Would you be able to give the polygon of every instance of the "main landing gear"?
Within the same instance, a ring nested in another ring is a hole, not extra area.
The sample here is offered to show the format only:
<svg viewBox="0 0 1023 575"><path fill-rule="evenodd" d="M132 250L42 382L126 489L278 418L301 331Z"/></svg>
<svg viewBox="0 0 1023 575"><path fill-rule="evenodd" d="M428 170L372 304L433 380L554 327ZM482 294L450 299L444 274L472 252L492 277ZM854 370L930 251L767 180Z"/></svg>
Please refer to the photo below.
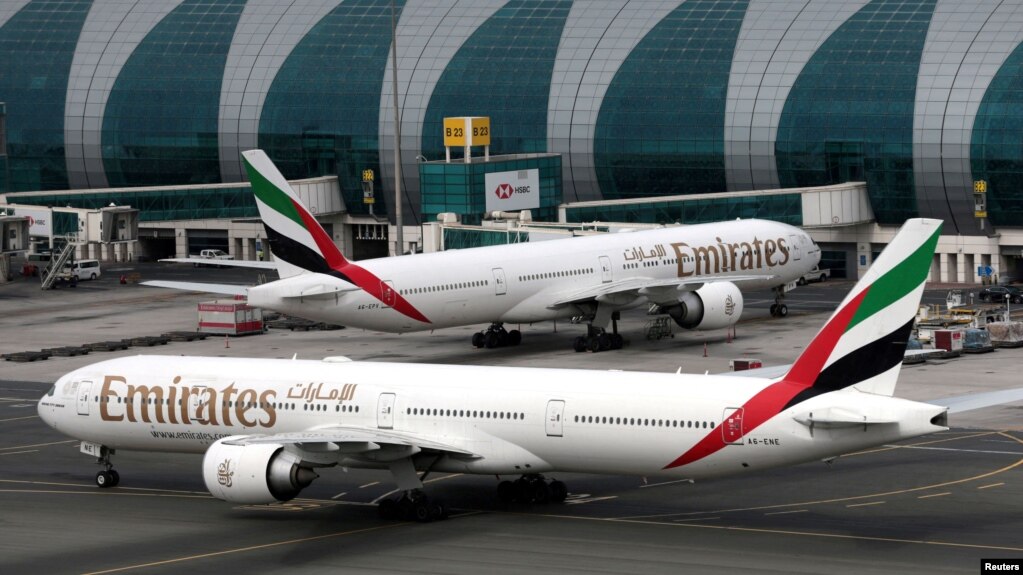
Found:
<svg viewBox="0 0 1023 575"><path fill-rule="evenodd" d="M787 306L784 302L785 292L785 286L779 286L772 289L775 293L775 303L771 305L770 312L772 317L786 317L788 314L788 310Z"/></svg>
<svg viewBox="0 0 1023 575"><path fill-rule="evenodd" d="M408 520L413 520L424 523L436 520L442 520L448 518L448 509L441 499L432 499L420 489L412 489L404 492L397 498L382 500L377 507L381 518L391 520L401 519Z"/></svg>
<svg viewBox="0 0 1023 575"><path fill-rule="evenodd" d="M559 503L564 502L568 494L566 484L558 480L548 481L540 474L527 474L514 481L502 481L498 484L497 491L498 498L502 503L507 504L514 502L525 503Z"/></svg>
<svg viewBox="0 0 1023 575"><path fill-rule="evenodd" d="M616 311L610 315L612 330L609 334L604 328L594 327L593 322L587 324L587 336L577 336L573 342L573 349L577 352L582 352L586 351L597 352L621 349L624 344L624 338L617 332L617 322L620 317L620 312Z"/></svg>
<svg viewBox="0 0 1023 575"><path fill-rule="evenodd" d="M104 469L97 473L95 480L98 487L103 488L116 487L119 483L119 473L113 467L110 458L114 451L102 446L100 458L98 457L96 463L104 466Z"/></svg>
<svg viewBox="0 0 1023 575"><path fill-rule="evenodd" d="M472 345L477 348L486 348L490 349L508 346L517 346L521 341L521 332L517 330L506 331L502 323L495 322L484 331L478 332L472 336Z"/></svg>

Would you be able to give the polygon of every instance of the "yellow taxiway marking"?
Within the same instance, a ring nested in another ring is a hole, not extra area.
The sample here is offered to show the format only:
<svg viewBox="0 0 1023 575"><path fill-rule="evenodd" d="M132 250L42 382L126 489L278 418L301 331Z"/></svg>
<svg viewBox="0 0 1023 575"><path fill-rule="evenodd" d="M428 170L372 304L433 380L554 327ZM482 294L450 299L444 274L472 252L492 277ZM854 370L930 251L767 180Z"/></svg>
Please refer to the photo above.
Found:
<svg viewBox="0 0 1023 575"><path fill-rule="evenodd" d="M31 453L37 452L40 450L24 450L26 451L22 451L6 452L0 453L0 456L13 455Z"/></svg>
<svg viewBox="0 0 1023 575"><path fill-rule="evenodd" d="M115 489L101 489L97 488L89 491L81 490L28 489L0 489L0 493L21 493L66 495L115 496L166 498L212 499L212 495L194 495L179 493L146 493L123 491Z"/></svg>
<svg viewBox="0 0 1023 575"><path fill-rule="evenodd" d="M374 481L360 486L359 488L362 489L376 485L380 483L379 481Z"/></svg>
<svg viewBox="0 0 1023 575"><path fill-rule="evenodd" d="M986 431L962 435L958 435L937 440L921 442L905 445L886 445L879 448L855 452L843 455L840 457L850 457L889 451L909 447L917 447L930 445L947 442L986 436L1000 433L996 431Z"/></svg>
<svg viewBox="0 0 1023 575"><path fill-rule="evenodd" d="M0 483L8 484L36 485L40 486L71 487L99 489L94 483L78 483L52 482L21 480L0 479ZM209 496L209 492L201 491L173 490L153 488L125 487L117 487L116 492L147 492L169 494L194 495L202 495ZM111 490L99 490L102 492L108 492Z"/></svg>
<svg viewBox="0 0 1023 575"><path fill-rule="evenodd" d="M0 451L4 451L36 447L40 447L65 444L75 443L79 442L76 440L68 440L64 441L34 444L16 446L4 447L0 447Z"/></svg>
<svg viewBox="0 0 1023 575"><path fill-rule="evenodd" d="M30 416L26 416L4 419L0 419L0 423L5 422L17 421L22 420L31 419L35 419L39 417L38 415L34 415Z"/></svg>
<svg viewBox="0 0 1023 575"><path fill-rule="evenodd" d="M653 519L677 516L712 514L762 510L825 504L893 496L929 490L966 483L993 476L1009 471L1023 465L1023 459L1019 459L1014 463L992 471L968 477L935 484L885 492L811 501L807 501L760 506L745 508L737 508L681 513L668 513L620 517L621 520ZM1023 440L1015 437L1005 432L986 432L949 439L962 439L994 434L998 434L1023 444Z"/></svg>
<svg viewBox="0 0 1023 575"><path fill-rule="evenodd" d="M186 556L147 563L120 567L87 573L82 575L99 575L180 563L233 554L254 551L271 548L353 535L408 525L404 523L397 523L325 534L316 536L272 542L268 543Z"/></svg>
<svg viewBox="0 0 1023 575"><path fill-rule="evenodd" d="M922 499L938 497L946 496L951 495L951 492L945 492L937 493L918 496L918 499Z"/></svg>
<svg viewBox="0 0 1023 575"><path fill-rule="evenodd" d="M978 490L981 490L1005 485L1005 483L1003 482L999 482L997 483L989 484L977 487Z"/></svg>
<svg viewBox="0 0 1023 575"><path fill-rule="evenodd" d="M861 503L853 504L849 504L845 506L848 508L861 507L878 505L885 504L887 501L876 501L872 502Z"/></svg>

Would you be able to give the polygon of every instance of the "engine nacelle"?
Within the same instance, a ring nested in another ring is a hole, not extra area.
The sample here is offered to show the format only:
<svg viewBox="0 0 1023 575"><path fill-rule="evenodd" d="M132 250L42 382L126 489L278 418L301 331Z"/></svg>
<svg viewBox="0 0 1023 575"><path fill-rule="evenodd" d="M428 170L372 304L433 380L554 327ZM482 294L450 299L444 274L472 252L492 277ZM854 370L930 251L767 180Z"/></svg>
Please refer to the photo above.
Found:
<svg viewBox="0 0 1023 575"><path fill-rule="evenodd" d="M697 290L685 293L679 297L679 304L663 308L665 312L681 327L688 329L716 329L733 325L740 319L743 309L743 298L738 288L732 282L716 282L705 284Z"/></svg>
<svg viewBox="0 0 1023 575"><path fill-rule="evenodd" d="M240 446L223 443L238 437L229 437L216 441L206 452L203 462L203 476L207 488L215 498L235 503L248 504L264 504L293 499L318 476L311 468L301 465L301 459L285 450L281 444L267 444Z"/></svg>

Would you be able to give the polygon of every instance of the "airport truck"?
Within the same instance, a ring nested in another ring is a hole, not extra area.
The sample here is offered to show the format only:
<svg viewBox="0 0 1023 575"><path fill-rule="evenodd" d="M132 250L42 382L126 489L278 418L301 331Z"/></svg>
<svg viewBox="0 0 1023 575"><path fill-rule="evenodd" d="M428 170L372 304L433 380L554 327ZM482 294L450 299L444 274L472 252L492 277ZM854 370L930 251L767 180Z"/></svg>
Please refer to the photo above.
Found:
<svg viewBox="0 0 1023 575"><path fill-rule="evenodd" d="M830 278L831 270L826 268L824 270L816 266L811 270L803 275L796 281L800 285L805 285L812 282L823 282Z"/></svg>
<svg viewBox="0 0 1023 575"><path fill-rule="evenodd" d="M202 249L198 255L189 256L196 259L213 260L234 260L233 256L219 249ZM199 267L205 265L200 263L195 263L194 266ZM210 265L215 265L212 261Z"/></svg>

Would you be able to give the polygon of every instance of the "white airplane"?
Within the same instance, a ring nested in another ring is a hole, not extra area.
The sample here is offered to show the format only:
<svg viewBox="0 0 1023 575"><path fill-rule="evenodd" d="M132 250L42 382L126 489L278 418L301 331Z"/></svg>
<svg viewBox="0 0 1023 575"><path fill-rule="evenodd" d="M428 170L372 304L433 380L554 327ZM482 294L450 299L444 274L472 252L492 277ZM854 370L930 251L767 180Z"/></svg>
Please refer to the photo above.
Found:
<svg viewBox="0 0 1023 575"><path fill-rule="evenodd" d="M120 482L110 458L118 450L205 453L201 472L212 495L233 503L260 504L290 500L317 477L316 469L332 466L389 470L403 495L382 505L381 511L426 520L445 516L444 505L424 495L422 480L429 471L523 476L497 485L500 498L542 502L564 500L566 484L545 479L542 474L577 472L696 479L719 477L832 457L870 447L947 429L949 405L964 405L961 411L1023 399L1023 388L931 404L892 397L940 229L940 220L909 220L786 373L775 378L606 371L359 362L336 357L318 361L160 356L135 356L104 361L77 370L59 379L37 406L46 424L82 442L80 448L104 466L95 479L101 488Z"/></svg>
<svg viewBox="0 0 1023 575"><path fill-rule="evenodd" d="M506 331L503 325L582 317L589 323L588 335L573 342L576 351L621 348L622 340L616 329L605 331L622 309L654 304L686 329L716 329L734 325L742 315L743 299L740 290L773 288L777 295L771 315L787 316L784 292L820 261L820 249L802 229L766 220L743 220L424 254L410 257L372 259L353 263L346 259L263 151L253 149L242 154L275 262L236 262L251 267L275 266L282 279L254 287L150 280L143 285L246 296L251 305L319 321L395 333L429 330L485 322L492 326L472 337L476 348L518 344L522 334L517 330ZM183 258L169 261L196 263L206 261ZM235 261L223 260L217 265L236 265Z"/></svg>

